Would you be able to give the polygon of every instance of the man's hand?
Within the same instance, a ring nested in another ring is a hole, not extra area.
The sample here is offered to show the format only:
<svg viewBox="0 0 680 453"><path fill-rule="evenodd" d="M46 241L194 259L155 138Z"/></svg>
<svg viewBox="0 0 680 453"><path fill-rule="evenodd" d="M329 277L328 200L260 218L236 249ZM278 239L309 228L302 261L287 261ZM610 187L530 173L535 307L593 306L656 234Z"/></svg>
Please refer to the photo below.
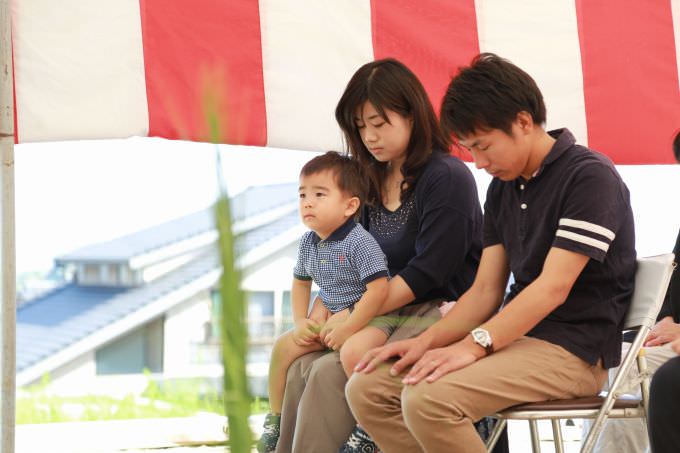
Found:
<svg viewBox="0 0 680 453"><path fill-rule="evenodd" d="M330 348L337 351L345 342L349 337L356 332L347 324L349 323L340 323L330 330L324 337L323 342Z"/></svg>
<svg viewBox="0 0 680 453"><path fill-rule="evenodd" d="M680 324L674 323L672 317L668 316L657 323L651 330L646 339L644 346L660 346L672 342L680 337Z"/></svg>
<svg viewBox="0 0 680 453"><path fill-rule="evenodd" d="M401 357L395 362L390 370L391 376L396 376L401 373L403 369L416 362L428 350L430 343L430 338L422 334L418 337L399 341L367 351L354 368L356 372L371 373L378 365L392 357Z"/></svg>
<svg viewBox="0 0 680 453"><path fill-rule="evenodd" d="M346 321L350 314L348 308L339 312L334 313L327 319L325 323L321 328L319 334L319 338L321 342L326 343L326 338L329 333L345 321Z"/></svg>
<svg viewBox="0 0 680 453"><path fill-rule="evenodd" d="M319 334L320 327L316 321L306 318L295 321L295 326L293 332L293 341L299 346L308 346L319 339Z"/></svg>
<svg viewBox="0 0 680 453"><path fill-rule="evenodd" d="M479 346L463 340L452 345L427 351L413 366L404 378L402 382L409 385L414 385L424 379L426 382L430 383L449 373L463 368L475 362L479 358L484 356L484 353Z"/></svg>

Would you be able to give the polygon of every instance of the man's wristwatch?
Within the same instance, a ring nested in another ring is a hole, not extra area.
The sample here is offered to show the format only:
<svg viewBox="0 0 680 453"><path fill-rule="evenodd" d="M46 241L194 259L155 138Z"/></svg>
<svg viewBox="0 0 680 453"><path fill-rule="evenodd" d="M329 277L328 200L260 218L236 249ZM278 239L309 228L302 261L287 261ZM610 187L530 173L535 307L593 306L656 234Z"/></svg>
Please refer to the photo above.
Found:
<svg viewBox="0 0 680 453"><path fill-rule="evenodd" d="M488 331L480 327L473 329L470 333L473 341L479 345L484 348L487 356L494 352L493 343L492 339Z"/></svg>

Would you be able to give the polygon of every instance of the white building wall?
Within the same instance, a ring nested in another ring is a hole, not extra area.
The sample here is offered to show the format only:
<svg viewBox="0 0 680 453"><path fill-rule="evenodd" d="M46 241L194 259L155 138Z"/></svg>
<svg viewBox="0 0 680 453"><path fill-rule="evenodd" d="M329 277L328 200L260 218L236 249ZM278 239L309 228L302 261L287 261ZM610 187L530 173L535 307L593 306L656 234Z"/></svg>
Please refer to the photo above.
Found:
<svg viewBox="0 0 680 453"><path fill-rule="evenodd" d="M200 370L193 364L192 356L195 352L194 345L201 343L205 340L205 325L211 321L211 301L209 292L205 291L198 294L170 310L166 314L164 329L164 336L163 369L165 377L184 376L192 376Z"/></svg>
<svg viewBox="0 0 680 453"><path fill-rule="evenodd" d="M93 387L95 382L96 372L95 354L94 351L90 351L65 365L53 371L49 376L50 383L49 388L57 394L72 395L87 394L89 389Z"/></svg>
<svg viewBox="0 0 680 453"><path fill-rule="evenodd" d="M242 277L242 289L245 291L282 291L291 289L293 274L293 270L297 254L298 242L296 241L275 253L247 268L243 270Z"/></svg>

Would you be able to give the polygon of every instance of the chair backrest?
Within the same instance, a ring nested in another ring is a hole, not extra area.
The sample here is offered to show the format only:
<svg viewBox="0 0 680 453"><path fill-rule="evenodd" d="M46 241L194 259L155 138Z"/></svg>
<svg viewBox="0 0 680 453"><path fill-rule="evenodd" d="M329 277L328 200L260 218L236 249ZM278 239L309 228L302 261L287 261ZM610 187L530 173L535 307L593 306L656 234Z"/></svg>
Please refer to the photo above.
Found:
<svg viewBox="0 0 680 453"><path fill-rule="evenodd" d="M627 312L624 323L624 329L630 329L642 326L650 327L654 325L664 299L674 267L674 255L670 253L651 257L638 258L635 279L635 285L631 303Z"/></svg>

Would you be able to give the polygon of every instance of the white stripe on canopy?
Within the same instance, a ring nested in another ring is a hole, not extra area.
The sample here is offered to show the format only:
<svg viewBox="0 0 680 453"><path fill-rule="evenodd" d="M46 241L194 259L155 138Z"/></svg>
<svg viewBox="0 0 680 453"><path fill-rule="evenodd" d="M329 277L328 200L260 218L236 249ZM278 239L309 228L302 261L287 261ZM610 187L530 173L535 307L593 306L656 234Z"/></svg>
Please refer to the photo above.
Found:
<svg viewBox="0 0 680 453"><path fill-rule="evenodd" d="M278 147L315 150L340 149L342 144L340 132L334 120L334 109L349 79L359 66L373 59L370 6L367 0L343 0L343 8L338 8L335 0L290 0L283 2L276 0L260 0L260 7L264 79L267 120L267 143L274 143Z"/></svg>
<svg viewBox="0 0 680 453"><path fill-rule="evenodd" d="M481 52L493 52L510 60L530 74L537 83L543 94L547 110L547 129L568 127L579 143L587 145L587 131L583 82L575 2L567 1L519 0L476 0L476 8L478 20L480 48Z"/></svg>
<svg viewBox="0 0 680 453"><path fill-rule="evenodd" d="M21 32L13 34L16 97L19 101L17 108L18 137L21 142L49 141L73 139L128 137L135 135L146 136L148 129L148 119L139 0L95 1L68 0L13 1L14 29Z"/></svg>

